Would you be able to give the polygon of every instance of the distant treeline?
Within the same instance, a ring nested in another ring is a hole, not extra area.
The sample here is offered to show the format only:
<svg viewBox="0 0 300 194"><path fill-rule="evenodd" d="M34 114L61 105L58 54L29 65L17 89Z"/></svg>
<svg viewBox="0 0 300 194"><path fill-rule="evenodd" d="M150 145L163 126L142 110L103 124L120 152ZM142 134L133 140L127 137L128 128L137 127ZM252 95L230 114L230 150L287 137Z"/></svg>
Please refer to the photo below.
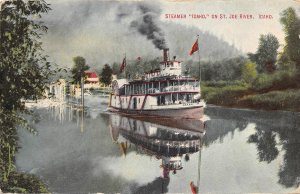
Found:
<svg viewBox="0 0 300 194"><path fill-rule="evenodd" d="M193 77L199 79L200 75L200 67L201 69L201 80L204 81L217 81L224 80L228 81L237 80L241 79L241 71L243 66L246 62L247 60L245 57L241 56L239 57L229 59L225 59L218 61L213 62L211 61L200 61L200 63L192 60L188 61L185 65L184 72L185 74L189 74Z"/></svg>
<svg viewBox="0 0 300 194"><path fill-rule="evenodd" d="M200 61L200 66L198 61L189 60L183 62L182 67L182 74L191 76L195 78L199 79L200 75L200 69L201 67L201 80L206 81L215 81L226 80L228 81L241 79L241 71L243 66L246 62L247 58L243 56L233 58L225 59L218 61ZM159 63L161 60L157 58L152 60L145 60L133 61L131 60L127 61L126 68L125 72L120 73L120 64L116 63L112 64L113 73L117 75L118 78L124 78L125 76L130 79L140 79L146 71L148 72L159 68Z"/></svg>

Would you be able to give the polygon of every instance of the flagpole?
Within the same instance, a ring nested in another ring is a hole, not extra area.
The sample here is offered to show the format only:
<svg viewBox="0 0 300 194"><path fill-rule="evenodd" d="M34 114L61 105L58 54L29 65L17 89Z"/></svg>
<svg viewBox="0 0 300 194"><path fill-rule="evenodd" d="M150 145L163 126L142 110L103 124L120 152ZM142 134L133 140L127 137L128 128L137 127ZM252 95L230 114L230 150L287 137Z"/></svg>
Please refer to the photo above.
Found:
<svg viewBox="0 0 300 194"><path fill-rule="evenodd" d="M199 194L200 186L200 173L201 169L200 171L201 165L201 159L202 143L202 139L200 138L199 154L198 172L197 188L197 194ZM200 56L200 52L198 38L199 40L199 35L197 35L198 52L199 66L199 89L201 86L200 87L201 82L201 71Z"/></svg>
<svg viewBox="0 0 300 194"><path fill-rule="evenodd" d="M125 61L124 66L125 64L124 71L125 79L127 79L126 76L126 65L127 67L126 60L126 51L124 55L125 59L124 57L125 60L124 63Z"/></svg>
<svg viewBox="0 0 300 194"><path fill-rule="evenodd" d="M197 35L197 39L198 51L198 58L199 62L198 60L199 64L199 75L200 73L199 78L199 85L201 81L201 70L200 57L200 52L199 49L200 51L199 46L198 38L199 40L199 35Z"/></svg>

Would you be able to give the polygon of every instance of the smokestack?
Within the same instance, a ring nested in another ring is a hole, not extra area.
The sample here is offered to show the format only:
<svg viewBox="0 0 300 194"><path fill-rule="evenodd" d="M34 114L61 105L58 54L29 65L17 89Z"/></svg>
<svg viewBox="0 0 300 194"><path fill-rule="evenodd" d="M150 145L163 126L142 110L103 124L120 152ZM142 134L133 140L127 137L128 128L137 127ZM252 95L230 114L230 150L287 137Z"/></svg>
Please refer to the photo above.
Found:
<svg viewBox="0 0 300 194"><path fill-rule="evenodd" d="M167 62L169 58L169 50L170 49L167 48L163 49L163 58L164 62Z"/></svg>

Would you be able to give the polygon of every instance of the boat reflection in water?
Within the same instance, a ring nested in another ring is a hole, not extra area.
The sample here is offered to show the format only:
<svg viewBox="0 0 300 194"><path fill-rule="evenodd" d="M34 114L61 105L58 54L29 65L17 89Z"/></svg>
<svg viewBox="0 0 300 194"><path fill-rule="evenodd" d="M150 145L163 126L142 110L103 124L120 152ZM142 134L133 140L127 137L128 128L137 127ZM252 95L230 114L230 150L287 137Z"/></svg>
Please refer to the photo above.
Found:
<svg viewBox="0 0 300 194"><path fill-rule="evenodd" d="M188 119L185 126L181 119L180 126L177 121L170 119L162 119L147 117L148 118L142 117L139 118L127 117L123 115L110 114L110 130L113 141L119 145L123 153L125 156L129 148L135 148L136 151L150 156L150 157L154 156L156 159L161 160L162 178L168 179L171 171L174 175L179 170L183 169L182 158L184 157L186 161L189 160L189 155L199 151L202 144L202 139L205 133L204 128L204 122L197 120L198 126L194 120L190 122Z"/></svg>

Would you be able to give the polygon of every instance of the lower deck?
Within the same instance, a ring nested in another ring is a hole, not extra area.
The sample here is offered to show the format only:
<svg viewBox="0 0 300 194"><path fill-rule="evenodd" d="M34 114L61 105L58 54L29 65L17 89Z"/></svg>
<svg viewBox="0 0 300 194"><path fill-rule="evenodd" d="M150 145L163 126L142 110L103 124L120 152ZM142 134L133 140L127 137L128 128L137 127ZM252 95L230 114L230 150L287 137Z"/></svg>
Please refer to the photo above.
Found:
<svg viewBox="0 0 300 194"><path fill-rule="evenodd" d="M192 118L200 119L203 115L203 110L205 103L198 98L194 98L195 94L180 94L172 95L167 94L161 95L133 95L129 96L111 95L109 104L110 110L134 114L156 115L169 117ZM173 97L177 95L177 98Z"/></svg>
<svg viewBox="0 0 300 194"><path fill-rule="evenodd" d="M165 93L163 94L154 94L136 95L132 95L128 96L124 95L116 95L112 94L111 93L109 106L114 107L119 109L132 110L148 110L167 109L165 108L172 109L176 109L186 107L191 107L195 106L195 107L199 106L200 102L200 94L198 93Z"/></svg>

